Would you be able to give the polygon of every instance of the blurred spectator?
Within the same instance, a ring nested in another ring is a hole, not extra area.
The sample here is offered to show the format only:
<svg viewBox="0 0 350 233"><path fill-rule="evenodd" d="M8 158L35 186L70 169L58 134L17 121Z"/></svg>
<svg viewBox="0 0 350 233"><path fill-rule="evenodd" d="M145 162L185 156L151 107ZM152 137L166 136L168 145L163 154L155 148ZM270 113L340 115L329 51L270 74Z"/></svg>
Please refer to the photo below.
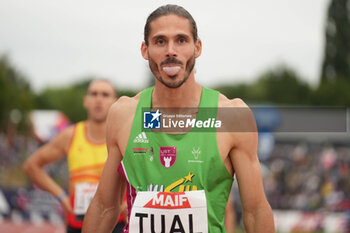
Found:
<svg viewBox="0 0 350 233"><path fill-rule="evenodd" d="M350 163L350 147L344 146L339 146L334 147L329 145L310 144L276 143L273 151L269 159L265 163L271 172L264 180L265 190L268 198L273 209L293 209L305 211L327 210L331 210L335 211L341 202L348 198L350 193L349 169Z"/></svg>

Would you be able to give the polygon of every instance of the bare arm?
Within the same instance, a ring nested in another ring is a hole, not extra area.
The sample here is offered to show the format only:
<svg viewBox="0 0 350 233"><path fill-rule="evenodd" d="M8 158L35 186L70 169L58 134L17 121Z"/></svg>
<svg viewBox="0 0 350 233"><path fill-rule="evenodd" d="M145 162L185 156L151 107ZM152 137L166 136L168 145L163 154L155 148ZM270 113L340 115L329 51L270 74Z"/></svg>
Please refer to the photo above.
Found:
<svg viewBox="0 0 350 233"><path fill-rule="evenodd" d="M85 216L83 226L82 232L86 233L107 232L112 232L113 228L116 224L121 211L121 207L125 191L125 182L123 177L117 171L121 161L122 157L117 141L121 130L120 125L115 122L123 122L120 115L118 116L121 111L118 103L117 103L111 107L107 120L107 139L108 157L104 167L98 188Z"/></svg>
<svg viewBox="0 0 350 233"><path fill-rule="evenodd" d="M235 170L238 182L243 211L243 217L245 228L248 233L255 233L260 232L269 233L274 232L274 224L272 211L270 206L266 199L263 187L260 165L257 155L257 145L258 141L257 136L257 132L240 132L234 134L234 143L233 148L230 152L230 156L234 170ZM243 124L245 123L254 125L255 129L255 123L253 115L250 111L241 111L245 113L239 117ZM241 108L247 106L240 100L238 100Z"/></svg>
<svg viewBox="0 0 350 233"><path fill-rule="evenodd" d="M236 217L234 207L234 203L232 199L231 195L230 193L229 199L226 205L225 212L225 225L226 233L234 233L234 229L236 224Z"/></svg>
<svg viewBox="0 0 350 233"><path fill-rule="evenodd" d="M65 192L43 169L44 166L54 162L66 155L70 140L73 134L73 127L70 127L58 134L52 141L48 143L43 146L27 159L23 166L23 170L28 176L34 184L50 193L54 196L57 197ZM69 201L70 198L66 197L61 200L63 206L66 211L72 211Z"/></svg>

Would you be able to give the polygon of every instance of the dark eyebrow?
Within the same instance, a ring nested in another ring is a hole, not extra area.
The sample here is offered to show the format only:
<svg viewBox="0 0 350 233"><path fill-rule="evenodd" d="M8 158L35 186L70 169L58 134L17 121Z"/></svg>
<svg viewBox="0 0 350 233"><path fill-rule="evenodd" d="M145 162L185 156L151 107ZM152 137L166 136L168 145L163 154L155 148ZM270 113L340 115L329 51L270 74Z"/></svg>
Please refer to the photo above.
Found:
<svg viewBox="0 0 350 233"><path fill-rule="evenodd" d="M151 40L154 41L158 40L159 39L163 39L167 38L163 35L156 35L152 37ZM186 34L177 34L176 37L178 38L183 37L181 38L186 38L188 41L190 38L191 37Z"/></svg>
<svg viewBox="0 0 350 233"><path fill-rule="evenodd" d="M177 36L178 38L182 37L187 39L188 41L190 38L191 37L185 34L178 34Z"/></svg>
<svg viewBox="0 0 350 233"><path fill-rule="evenodd" d="M159 39L165 39L165 36L163 35L156 35L152 37L151 40L154 41L158 40Z"/></svg>
<svg viewBox="0 0 350 233"><path fill-rule="evenodd" d="M88 90L88 93L93 93L98 91L95 90L90 90L92 89Z"/></svg>

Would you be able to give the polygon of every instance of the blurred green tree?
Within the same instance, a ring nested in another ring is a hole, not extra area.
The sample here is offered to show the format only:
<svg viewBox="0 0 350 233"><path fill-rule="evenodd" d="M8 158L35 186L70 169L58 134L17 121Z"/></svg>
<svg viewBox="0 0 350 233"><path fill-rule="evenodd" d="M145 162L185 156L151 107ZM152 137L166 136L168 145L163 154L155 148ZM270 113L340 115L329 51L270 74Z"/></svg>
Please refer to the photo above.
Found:
<svg viewBox="0 0 350 233"><path fill-rule="evenodd" d="M25 129L25 120L28 112L34 108L34 100L33 93L31 89L30 85L25 76L12 65L9 59L5 54L0 57L0 131L5 131L9 123L14 123L19 125L19 130ZM12 111L12 113L16 112L17 120L10 117ZM10 122L13 121L18 121L19 122Z"/></svg>
<svg viewBox="0 0 350 233"><path fill-rule="evenodd" d="M73 123L86 119L86 112L83 106L83 99L90 81L94 78L91 77L87 77L69 86L57 87L54 88L52 87L47 88L40 92L36 97L36 103L38 109L55 109L60 111L64 113L71 121Z"/></svg>
<svg viewBox="0 0 350 233"><path fill-rule="evenodd" d="M257 101L259 100L261 101L272 102L277 104L300 105L308 105L311 101L311 89L307 83L303 82L299 75L295 71L290 68L283 66L278 67L268 71L261 75L258 79L252 86L251 92L252 94L252 98Z"/></svg>
<svg viewBox="0 0 350 233"><path fill-rule="evenodd" d="M338 106L349 107L350 105L350 82L347 81L343 79L339 79L341 80L331 81L325 81L321 82L317 89L312 93L312 104L314 105L331 106Z"/></svg>
<svg viewBox="0 0 350 233"><path fill-rule="evenodd" d="M299 75L293 70L285 66L280 66L267 71L258 77L256 81L251 84L242 84L220 86L216 88L218 90L229 98L234 98L238 97L248 102L263 103L285 104L292 105L306 105L311 103L311 94L312 90L308 84L302 81Z"/></svg>
<svg viewBox="0 0 350 233"><path fill-rule="evenodd" d="M235 98L239 98L243 99L247 101L252 100L252 96L250 91L251 85L252 84L238 83L240 84L230 85L225 85L219 86L215 88L217 90L228 98L231 99Z"/></svg>
<svg viewBox="0 0 350 233"><path fill-rule="evenodd" d="M346 80L350 82L350 16L349 12L350 0L332 0L329 5L326 25L325 32L325 40L326 42L324 50L324 57L321 74L321 82L329 83L331 81L342 79Z"/></svg>
<svg viewBox="0 0 350 233"><path fill-rule="evenodd" d="M124 90L119 90L117 91L118 97L125 96L132 97L136 95L137 93L138 92L134 90L130 90L122 89Z"/></svg>
<svg viewBox="0 0 350 233"><path fill-rule="evenodd" d="M85 109L83 107L83 98L85 94L85 90L75 86L70 87L54 88L47 88L37 95L36 100L38 109L54 109L58 110L62 112L74 123L85 119L86 115Z"/></svg>

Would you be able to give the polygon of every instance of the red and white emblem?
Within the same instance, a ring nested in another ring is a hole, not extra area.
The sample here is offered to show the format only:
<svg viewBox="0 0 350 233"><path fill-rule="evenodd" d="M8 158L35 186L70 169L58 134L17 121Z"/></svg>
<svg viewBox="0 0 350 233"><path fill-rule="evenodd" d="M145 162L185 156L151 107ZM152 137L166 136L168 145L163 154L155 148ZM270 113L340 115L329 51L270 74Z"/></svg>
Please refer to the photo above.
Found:
<svg viewBox="0 0 350 233"><path fill-rule="evenodd" d="M177 156L176 147L160 147L160 161L162 165L166 168L169 168L175 164L176 158Z"/></svg>

